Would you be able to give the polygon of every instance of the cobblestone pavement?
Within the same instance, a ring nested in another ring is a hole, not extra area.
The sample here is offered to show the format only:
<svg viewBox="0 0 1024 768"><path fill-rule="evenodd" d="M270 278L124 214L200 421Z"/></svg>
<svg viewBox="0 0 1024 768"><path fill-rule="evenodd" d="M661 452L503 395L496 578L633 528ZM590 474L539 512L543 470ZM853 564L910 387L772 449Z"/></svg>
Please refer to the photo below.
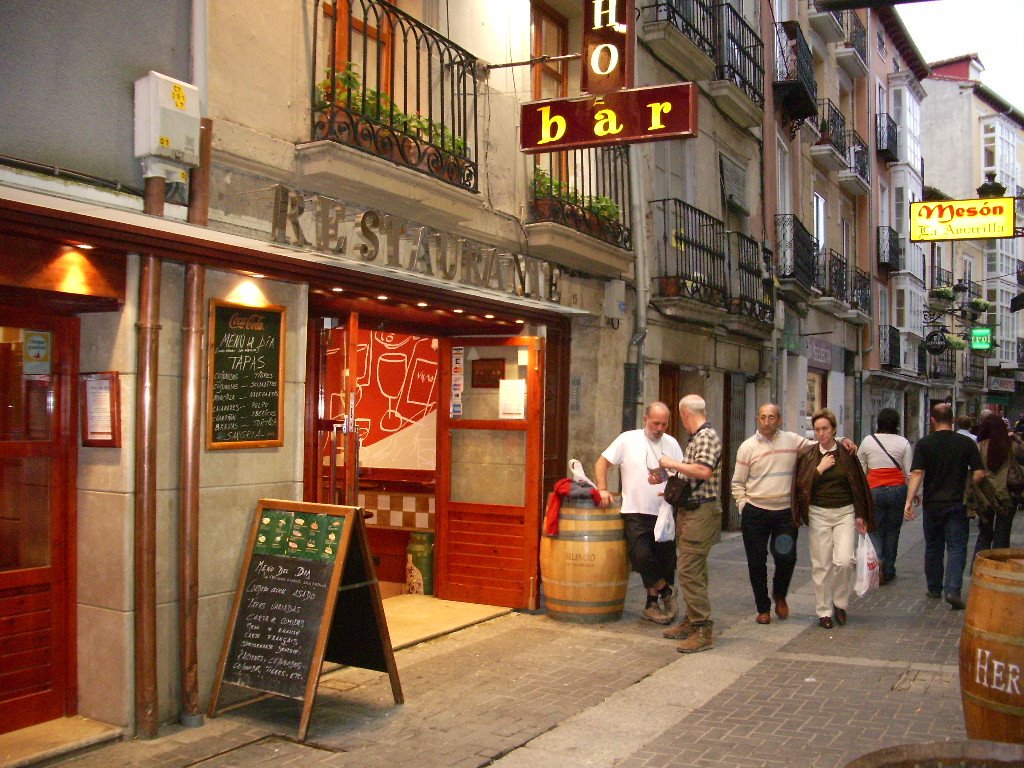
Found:
<svg viewBox="0 0 1024 768"><path fill-rule="evenodd" d="M77 768L120 766L376 766L539 768L564 765L630 768L676 766L840 766L865 753L896 744L965 739L959 693L957 645L964 615L925 595L920 521L904 526L896 582L851 603L849 625L823 631L815 622L806 535L801 536L799 561L790 597L791 618L756 626L741 539L728 533L713 550L711 574L716 646L708 652L681 657L660 634L662 628L640 620L641 586L634 574L623 620L608 625L575 625L552 621L542 614L514 613L396 654L406 704L395 706L386 674L345 668L322 679L306 743L294 742L301 707L296 702L274 698L236 709L195 729L167 726L158 739L127 741L56 761ZM1017 520L1013 544L1024 547L1024 526Z"/></svg>

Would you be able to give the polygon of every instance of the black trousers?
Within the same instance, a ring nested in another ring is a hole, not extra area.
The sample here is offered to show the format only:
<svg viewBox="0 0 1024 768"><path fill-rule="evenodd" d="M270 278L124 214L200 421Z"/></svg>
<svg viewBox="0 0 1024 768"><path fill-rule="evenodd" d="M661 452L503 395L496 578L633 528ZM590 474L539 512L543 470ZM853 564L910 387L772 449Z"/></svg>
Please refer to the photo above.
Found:
<svg viewBox="0 0 1024 768"><path fill-rule="evenodd" d="M638 513L622 514L630 564L633 570L639 573L646 588L654 587L662 578L668 584L674 584L677 561L676 541L655 542L654 531L657 516Z"/></svg>
<svg viewBox="0 0 1024 768"><path fill-rule="evenodd" d="M770 612L771 607L771 597L782 598L787 596L797 558L796 545L798 530L793 526L791 509L775 511L766 510L748 502L743 509L741 519L741 528L748 566L749 577L758 613ZM770 547L775 566L771 596L767 585L767 555Z"/></svg>

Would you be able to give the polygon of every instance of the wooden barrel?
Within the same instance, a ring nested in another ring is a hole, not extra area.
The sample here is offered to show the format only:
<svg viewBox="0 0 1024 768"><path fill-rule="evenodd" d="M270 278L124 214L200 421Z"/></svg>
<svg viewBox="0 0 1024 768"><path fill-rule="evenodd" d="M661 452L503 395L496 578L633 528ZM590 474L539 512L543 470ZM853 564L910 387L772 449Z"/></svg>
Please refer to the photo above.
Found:
<svg viewBox="0 0 1024 768"><path fill-rule="evenodd" d="M960 642L960 680L966 732L970 738L1024 744L1024 549L996 549L979 552L974 562L972 579Z"/></svg>
<svg viewBox="0 0 1024 768"><path fill-rule="evenodd" d="M629 568L623 523L617 506L605 508L596 507L590 500L566 500L562 502L557 536L542 536L540 551L542 582L547 613L553 619L579 623L598 623L616 621L621 618L628 584Z"/></svg>

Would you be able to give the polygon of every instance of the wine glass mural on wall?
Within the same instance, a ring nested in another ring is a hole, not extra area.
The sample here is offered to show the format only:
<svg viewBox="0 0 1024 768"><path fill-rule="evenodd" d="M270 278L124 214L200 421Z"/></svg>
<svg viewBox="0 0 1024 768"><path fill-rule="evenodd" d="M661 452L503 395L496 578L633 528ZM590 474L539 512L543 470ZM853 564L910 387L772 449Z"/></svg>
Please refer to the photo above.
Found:
<svg viewBox="0 0 1024 768"><path fill-rule="evenodd" d="M388 352L378 356L376 369L378 390L388 399L387 409L380 419L379 424L380 429L387 433L397 432L403 425L404 421L396 408L396 404L403 391L405 383L405 377L408 370L408 359L405 353L397 352Z"/></svg>

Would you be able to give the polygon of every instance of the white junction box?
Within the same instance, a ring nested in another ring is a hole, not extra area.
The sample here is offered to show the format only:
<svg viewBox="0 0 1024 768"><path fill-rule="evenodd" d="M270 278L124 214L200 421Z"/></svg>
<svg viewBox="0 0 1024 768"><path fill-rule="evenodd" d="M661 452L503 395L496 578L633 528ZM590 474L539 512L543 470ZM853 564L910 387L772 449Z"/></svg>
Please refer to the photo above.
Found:
<svg viewBox="0 0 1024 768"><path fill-rule="evenodd" d="M613 279L605 282L604 289L603 316L608 319L621 320L625 315L626 308L625 293L625 282L620 279Z"/></svg>
<svg viewBox="0 0 1024 768"><path fill-rule="evenodd" d="M193 85L150 71L147 75L135 81L135 157L159 158L189 167L197 167L199 162L200 110L198 89Z"/></svg>

